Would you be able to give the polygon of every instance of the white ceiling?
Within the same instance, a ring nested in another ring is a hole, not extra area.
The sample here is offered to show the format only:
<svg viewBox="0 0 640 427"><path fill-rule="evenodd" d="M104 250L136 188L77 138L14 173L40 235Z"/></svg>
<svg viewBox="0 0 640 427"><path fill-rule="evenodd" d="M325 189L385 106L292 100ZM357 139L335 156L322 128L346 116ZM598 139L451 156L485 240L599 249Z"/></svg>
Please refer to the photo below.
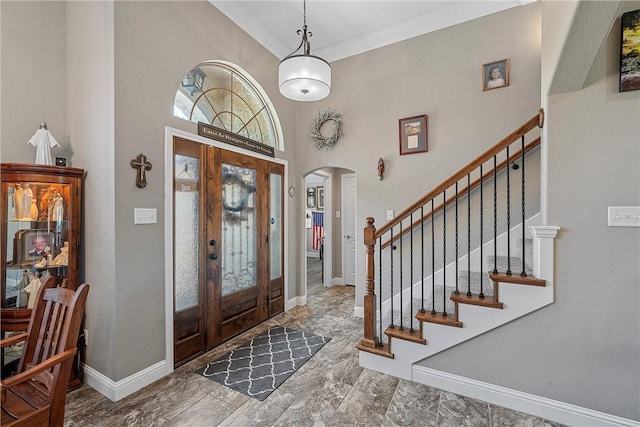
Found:
<svg viewBox="0 0 640 427"><path fill-rule="evenodd" d="M470 0L466 1L450 0L375 1L353 0L338 1L320 0L307 0L306 17L308 29L314 34L310 39L312 53L331 62L443 28L534 1L530 0ZM218 9L281 60L296 49L302 38L295 33L303 26L303 0L273 0L208 0Z"/></svg>

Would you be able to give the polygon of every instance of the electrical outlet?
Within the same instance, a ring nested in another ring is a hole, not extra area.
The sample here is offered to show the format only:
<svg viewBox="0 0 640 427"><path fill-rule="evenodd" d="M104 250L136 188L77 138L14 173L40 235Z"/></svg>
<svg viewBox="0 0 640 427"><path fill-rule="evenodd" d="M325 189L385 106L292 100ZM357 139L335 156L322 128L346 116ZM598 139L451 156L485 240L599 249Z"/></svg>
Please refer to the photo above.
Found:
<svg viewBox="0 0 640 427"><path fill-rule="evenodd" d="M88 333L88 329L84 329L84 340L85 346L88 346L89 344Z"/></svg>
<svg viewBox="0 0 640 427"><path fill-rule="evenodd" d="M613 227L640 227L640 207L636 206L618 206L616 207L608 207L608 226Z"/></svg>
<svg viewBox="0 0 640 427"><path fill-rule="evenodd" d="M134 224L153 224L157 223L157 209L153 208L134 208Z"/></svg>

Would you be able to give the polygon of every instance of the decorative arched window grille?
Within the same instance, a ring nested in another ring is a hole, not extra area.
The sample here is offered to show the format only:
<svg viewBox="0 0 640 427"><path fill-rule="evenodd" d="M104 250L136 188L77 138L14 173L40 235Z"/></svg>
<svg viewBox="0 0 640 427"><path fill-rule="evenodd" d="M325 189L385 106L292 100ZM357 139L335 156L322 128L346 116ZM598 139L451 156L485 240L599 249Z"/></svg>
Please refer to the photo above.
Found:
<svg viewBox="0 0 640 427"><path fill-rule="evenodd" d="M214 60L203 62L190 70L183 78L177 90L174 102L174 116L194 122L203 122L283 151L284 147L281 127L274 107L261 86L247 73L235 64L223 61Z"/></svg>

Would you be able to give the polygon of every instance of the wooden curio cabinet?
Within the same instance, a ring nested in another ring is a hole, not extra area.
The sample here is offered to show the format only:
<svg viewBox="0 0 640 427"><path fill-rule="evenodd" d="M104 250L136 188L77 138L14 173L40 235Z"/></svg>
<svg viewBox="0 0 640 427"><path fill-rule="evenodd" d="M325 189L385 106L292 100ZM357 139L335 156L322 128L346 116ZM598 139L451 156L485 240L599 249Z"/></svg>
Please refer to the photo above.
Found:
<svg viewBox="0 0 640 427"><path fill-rule="evenodd" d="M2 222L0 236L4 254L2 258L2 273L1 308L30 308L38 283L43 283L48 276L55 276L58 286L64 286L75 290L79 285L79 250L81 223L81 211L82 184L85 173L83 169L66 167L30 164L5 163L1 164L1 177L2 189L1 206Z"/></svg>
<svg viewBox="0 0 640 427"><path fill-rule="evenodd" d="M15 163L1 163L0 243L3 250L0 254L1 264L1 286L0 305L3 319L24 320L28 322L38 289L48 277L54 277L57 286L67 287L76 290L79 286L81 216L82 210L82 187L85 171L79 168ZM5 348L0 354L3 377L13 373L21 353L20 349ZM75 356L69 384L70 390L81 386L80 353ZM84 338L82 333L77 344L80 352L84 346Z"/></svg>

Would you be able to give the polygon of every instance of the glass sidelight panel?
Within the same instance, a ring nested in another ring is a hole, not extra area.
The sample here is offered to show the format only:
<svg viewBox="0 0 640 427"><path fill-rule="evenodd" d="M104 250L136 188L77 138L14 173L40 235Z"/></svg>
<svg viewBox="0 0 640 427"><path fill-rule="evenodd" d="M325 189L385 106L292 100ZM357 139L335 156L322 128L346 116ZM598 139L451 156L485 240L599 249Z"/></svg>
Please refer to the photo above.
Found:
<svg viewBox="0 0 640 427"><path fill-rule="evenodd" d="M221 254L222 294L224 296L256 286L257 231L256 206L256 189L257 177L256 170L232 165L222 164L222 238L220 250Z"/></svg>
<svg viewBox="0 0 640 427"><path fill-rule="evenodd" d="M270 176L270 229L269 237L270 249L270 279L278 278L282 276L282 192L282 175L272 173Z"/></svg>
<svg viewBox="0 0 640 427"><path fill-rule="evenodd" d="M199 276L200 272L199 259L199 217L200 195L198 177L199 179L199 159L182 155L175 155L174 177L174 252L175 312L180 311L198 304L199 296Z"/></svg>

